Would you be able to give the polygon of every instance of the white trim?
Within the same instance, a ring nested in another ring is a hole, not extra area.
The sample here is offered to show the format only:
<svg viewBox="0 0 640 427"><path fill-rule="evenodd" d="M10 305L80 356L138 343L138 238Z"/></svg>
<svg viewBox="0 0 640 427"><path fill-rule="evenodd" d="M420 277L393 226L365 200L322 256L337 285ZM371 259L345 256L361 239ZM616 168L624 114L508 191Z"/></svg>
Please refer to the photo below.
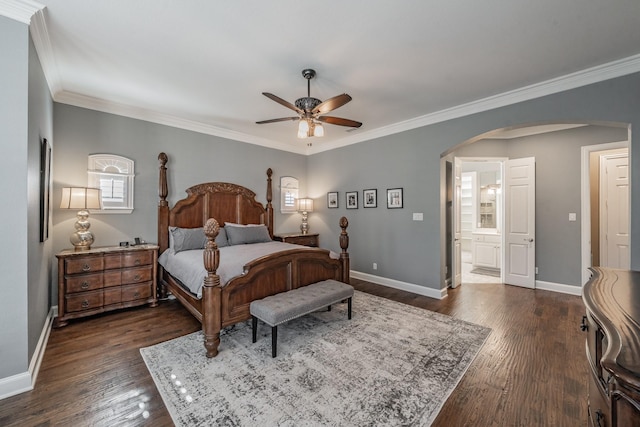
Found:
<svg viewBox="0 0 640 427"><path fill-rule="evenodd" d="M57 313L57 306L51 308L48 314L39 339L37 344L27 372L20 373L6 378L0 379L0 400L25 392L32 390L35 386L36 381L49 337L53 321Z"/></svg>
<svg viewBox="0 0 640 427"><path fill-rule="evenodd" d="M438 290L419 285L373 275L366 273L350 270L350 276L357 279L393 288L402 290L416 294L425 296L441 300L447 297L447 288Z"/></svg>
<svg viewBox="0 0 640 427"><path fill-rule="evenodd" d="M577 285L572 285L560 284L551 282L541 281L536 280L535 285L535 289L540 290L544 290L573 295L580 296L582 295L582 287Z"/></svg>
<svg viewBox="0 0 640 427"><path fill-rule="evenodd" d="M582 285L583 287L592 275L588 269L591 265L591 238L590 191L590 178L589 174L590 156L591 152L625 148L629 149L629 157L630 155L630 145L628 140L623 141L592 145L581 147L581 273Z"/></svg>
<svg viewBox="0 0 640 427"><path fill-rule="evenodd" d="M31 18L34 14L46 6L31 0L0 0L0 15L26 24L30 24Z"/></svg>
<svg viewBox="0 0 640 427"><path fill-rule="evenodd" d="M54 56L46 20L44 14L44 10L40 10L35 13L31 19L30 32L41 65L52 97L63 90L62 83L57 63Z"/></svg>

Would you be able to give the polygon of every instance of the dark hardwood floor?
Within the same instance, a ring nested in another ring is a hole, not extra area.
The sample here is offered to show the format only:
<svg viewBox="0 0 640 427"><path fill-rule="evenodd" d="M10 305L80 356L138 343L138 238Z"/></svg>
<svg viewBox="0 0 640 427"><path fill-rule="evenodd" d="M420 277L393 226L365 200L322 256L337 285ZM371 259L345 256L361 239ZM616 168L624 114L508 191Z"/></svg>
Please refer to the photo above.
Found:
<svg viewBox="0 0 640 427"><path fill-rule="evenodd" d="M584 309L581 298L557 293L493 284L469 284L450 291L445 300L437 300L353 279L355 289L490 327L493 331L471 366L443 407L433 426L585 426L587 418L586 404L588 371L584 348L585 336L578 328ZM172 426L171 419L139 353L139 349L198 330L200 325L177 301L164 301L156 308L141 307L71 322L67 327L52 330L34 391L0 400L0 426Z"/></svg>

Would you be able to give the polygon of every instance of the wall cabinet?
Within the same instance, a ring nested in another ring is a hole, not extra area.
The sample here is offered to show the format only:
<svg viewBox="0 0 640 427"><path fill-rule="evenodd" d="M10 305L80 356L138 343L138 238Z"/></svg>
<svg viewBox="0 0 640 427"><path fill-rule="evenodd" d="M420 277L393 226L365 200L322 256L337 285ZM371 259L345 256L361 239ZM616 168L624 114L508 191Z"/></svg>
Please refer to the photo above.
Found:
<svg viewBox="0 0 640 427"><path fill-rule="evenodd" d="M501 267L501 235L493 233L482 233L474 232L472 235L472 261L473 267L500 269Z"/></svg>

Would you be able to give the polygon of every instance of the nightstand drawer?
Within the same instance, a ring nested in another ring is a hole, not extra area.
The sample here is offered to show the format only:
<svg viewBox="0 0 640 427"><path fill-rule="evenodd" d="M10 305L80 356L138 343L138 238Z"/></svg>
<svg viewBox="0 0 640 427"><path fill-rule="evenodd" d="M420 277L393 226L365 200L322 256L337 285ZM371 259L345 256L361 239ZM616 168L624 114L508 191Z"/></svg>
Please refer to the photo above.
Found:
<svg viewBox="0 0 640 427"><path fill-rule="evenodd" d="M68 277L66 281L67 293L72 293L81 292L98 289L102 288L103 284L103 273L97 273L95 274L81 275Z"/></svg>
<svg viewBox="0 0 640 427"><path fill-rule="evenodd" d="M283 242L288 243L301 245L313 247L319 247L319 234L315 233L313 234L286 234L274 235L274 240Z"/></svg>
<svg viewBox="0 0 640 427"><path fill-rule="evenodd" d="M66 310L69 312L83 311L88 310L101 308L103 304L103 293L100 289L99 291L92 291L84 293L71 294L66 296Z"/></svg>
<svg viewBox="0 0 640 427"><path fill-rule="evenodd" d="M122 257L122 267L133 267L137 266L148 265L152 263L153 259L153 253L149 251L145 251L143 252L125 253Z"/></svg>
<svg viewBox="0 0 640 427"><path fill-rule="evenodd" d="M67 259L65 262L65 274L72 274L85 273L95 271L102 271L104 268L104 261L103 257L86 257L78 259Z"/></svg>
<svg viewBox="0 0 640 427"><path fill-rule="evenodd" d="M123 284L129 284L150 281L152 278L152 267L151 266L147 267L123 270L121 280Z"/></svg>
<svg viewBox="0 0 640 427"><path fill-rule="evenodd" d="M150 282L132 285L127 285L122 287L122 302L126 302L131 301L142 299L146 299L150 297L152 293L152 285L153 284Z"/></svg>

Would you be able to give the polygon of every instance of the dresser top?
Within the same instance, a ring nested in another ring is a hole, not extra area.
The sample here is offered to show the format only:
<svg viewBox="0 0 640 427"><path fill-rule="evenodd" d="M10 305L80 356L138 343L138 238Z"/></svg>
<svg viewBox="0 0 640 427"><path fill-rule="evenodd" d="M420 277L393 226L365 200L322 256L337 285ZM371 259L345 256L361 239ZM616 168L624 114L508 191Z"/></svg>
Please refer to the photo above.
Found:
<svg viewBox="0 0 640 427"><path fill-rule="evenodd" d="M91 249L78 251L74 249L66 249L59 252L56 256L59 257L63 257L76 256L90 254L112 253L115 252L127 252L143 250L148 250L159 249L159 245L151 244L147 243L133 246L115 246L93 247Z"/></svg>

